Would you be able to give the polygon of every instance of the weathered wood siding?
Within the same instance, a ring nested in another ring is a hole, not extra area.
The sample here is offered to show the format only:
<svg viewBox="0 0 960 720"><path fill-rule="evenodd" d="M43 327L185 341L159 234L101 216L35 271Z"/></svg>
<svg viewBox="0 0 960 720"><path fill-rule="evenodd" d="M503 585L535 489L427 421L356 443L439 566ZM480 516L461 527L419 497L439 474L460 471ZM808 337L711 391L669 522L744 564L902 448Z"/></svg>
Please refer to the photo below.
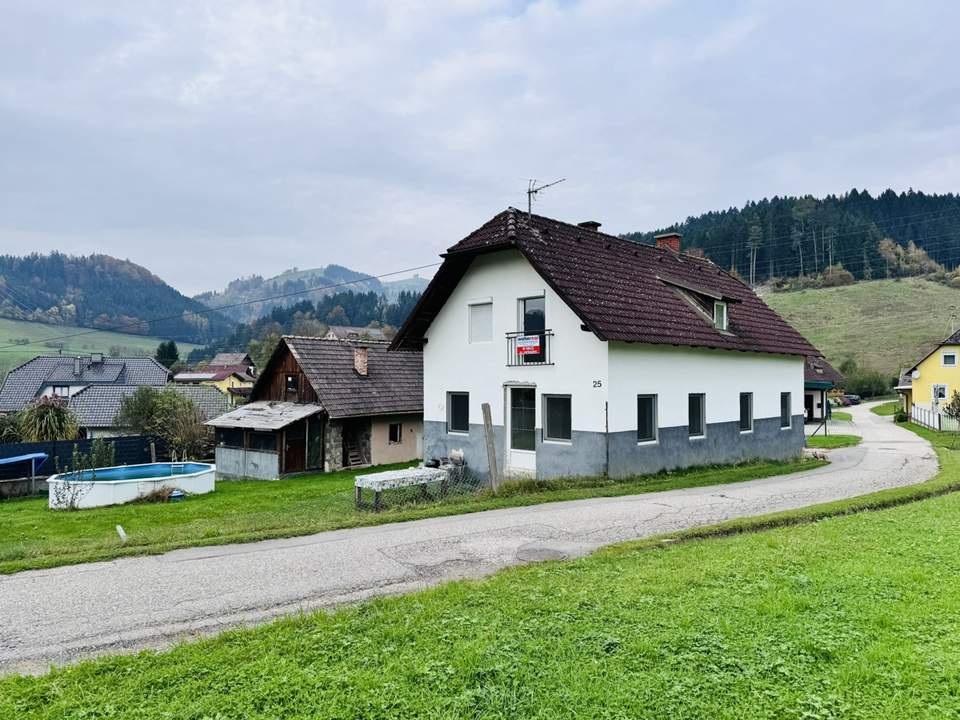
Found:
<svg viewBox="0 0 960 720"><path fill-rule="evenodd" d="M261 401L266 400L308 403L317 402L317 396L286 344L283 342L263 371L251 395L251 401ZM295 375L298 379L298 393L295 395L286 393L286 379L288 375Z"/></svg>

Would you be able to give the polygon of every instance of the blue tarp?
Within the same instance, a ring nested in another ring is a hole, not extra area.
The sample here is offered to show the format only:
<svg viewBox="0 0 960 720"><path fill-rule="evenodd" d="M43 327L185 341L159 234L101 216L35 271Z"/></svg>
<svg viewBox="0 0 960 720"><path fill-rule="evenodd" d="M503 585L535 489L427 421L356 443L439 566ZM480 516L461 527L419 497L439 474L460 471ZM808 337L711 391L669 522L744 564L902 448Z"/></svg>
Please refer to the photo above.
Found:
<svg viewBox="0 0 960 720"><path fill-rule="evenodd" d="M42 467L48 458L48 453L31 453L29 454L4 458L0 458L0 465L6 465L21 462L26 462L30 461L34 471ZM39 460L39 463L33 462Z"/></svg>

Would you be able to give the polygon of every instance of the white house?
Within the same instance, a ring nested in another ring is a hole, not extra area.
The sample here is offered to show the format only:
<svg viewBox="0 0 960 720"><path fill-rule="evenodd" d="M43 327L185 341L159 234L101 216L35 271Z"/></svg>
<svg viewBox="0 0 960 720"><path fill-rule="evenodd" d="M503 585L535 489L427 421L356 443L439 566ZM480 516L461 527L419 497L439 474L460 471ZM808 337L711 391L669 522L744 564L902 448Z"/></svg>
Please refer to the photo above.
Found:
<svg viewBox="0 0 960 720"><path fill-rule="evenodd" d="M499 464L506 475L549 477L605 474L620 477L700 464L737 462L755 458L790 458L799 455L803 446L805 356L820 353L737 279L707 260L679 252L680 235L659 236L656 247L638 244L599 232L597 223L567 224L510 208L445 252L444 262L391 346L395 350L423 350L424 388L424 457L429 460L462 448L469 466L482 475L488 472L480 405L490 403Z"/></svg>

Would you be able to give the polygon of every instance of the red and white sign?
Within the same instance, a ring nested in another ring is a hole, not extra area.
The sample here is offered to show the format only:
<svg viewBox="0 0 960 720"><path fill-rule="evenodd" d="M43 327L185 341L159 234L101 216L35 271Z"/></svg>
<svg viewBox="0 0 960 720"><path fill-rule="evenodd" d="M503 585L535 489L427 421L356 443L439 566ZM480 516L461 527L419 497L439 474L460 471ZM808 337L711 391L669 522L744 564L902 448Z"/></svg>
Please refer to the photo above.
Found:
<svg viewBox="0 0 960 720"><path fill-rule="evenodd" d="M537 354L541 353L541 344L539 335L526 335L524 336L518 336L516 341L517 351L518 355Z"/></svg>

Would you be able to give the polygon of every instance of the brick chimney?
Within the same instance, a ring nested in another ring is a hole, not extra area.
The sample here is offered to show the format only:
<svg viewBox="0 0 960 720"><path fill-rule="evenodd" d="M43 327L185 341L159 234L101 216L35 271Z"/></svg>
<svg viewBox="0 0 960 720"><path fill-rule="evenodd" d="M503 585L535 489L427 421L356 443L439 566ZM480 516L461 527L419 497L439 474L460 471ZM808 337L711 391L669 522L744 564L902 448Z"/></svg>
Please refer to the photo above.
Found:
<svg viewBox="0 0 960 720"><path fill-rule="evenodd" d="M579 227L595 232L597 232L601 226L601 223L596 221L586 221L578 223L578 227Z"/></svg>
<svg viewBox="0 0 960 720"><path fill-rule="evenodd" d="M354 347L354 370L361 376L368 376L368 348L364 347Z"/></svg>
<svg viewBox="0 0 960 720"><path fill-rule="evenodd" d="M681 245L681 234L676 232L669 232L655 236L654 240L658 249L664 249L669 250L675 253L679 253Z"/></svg>

